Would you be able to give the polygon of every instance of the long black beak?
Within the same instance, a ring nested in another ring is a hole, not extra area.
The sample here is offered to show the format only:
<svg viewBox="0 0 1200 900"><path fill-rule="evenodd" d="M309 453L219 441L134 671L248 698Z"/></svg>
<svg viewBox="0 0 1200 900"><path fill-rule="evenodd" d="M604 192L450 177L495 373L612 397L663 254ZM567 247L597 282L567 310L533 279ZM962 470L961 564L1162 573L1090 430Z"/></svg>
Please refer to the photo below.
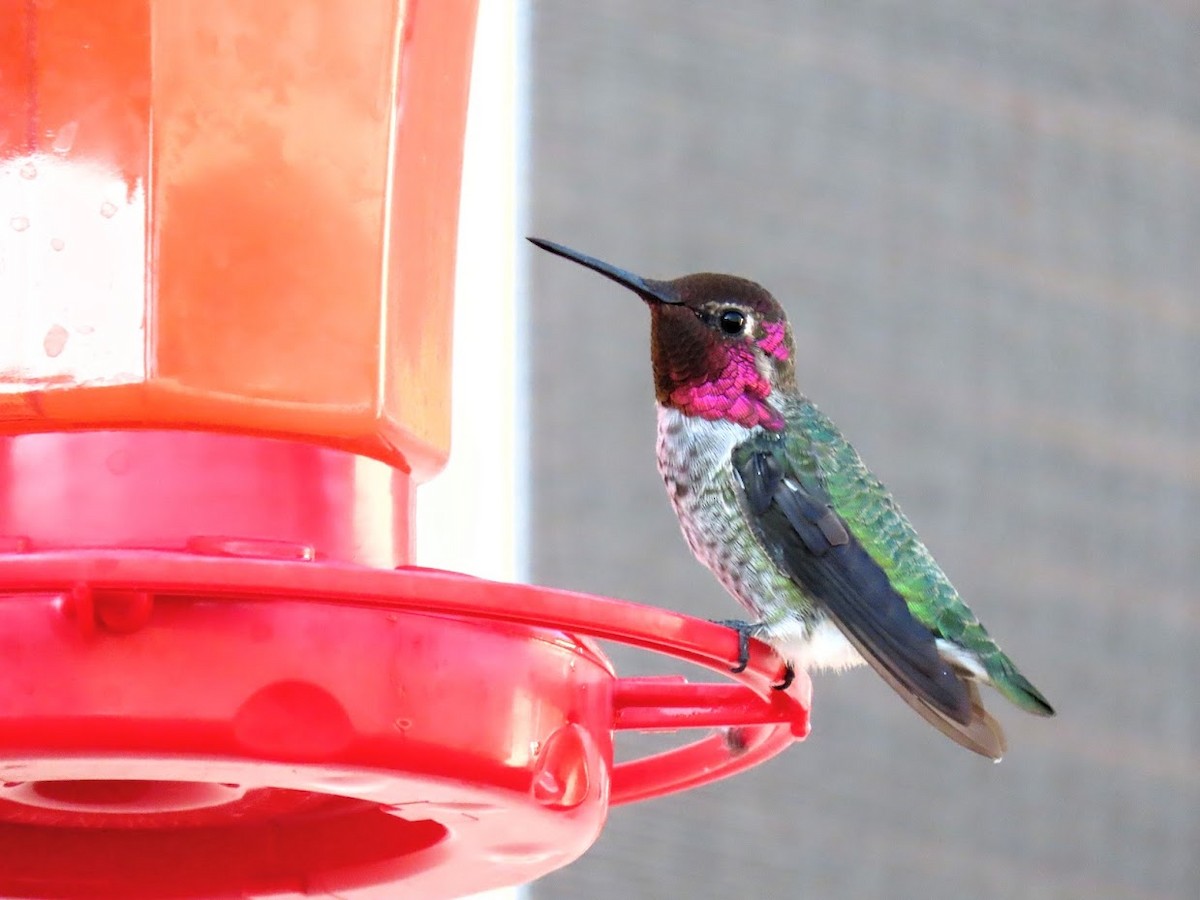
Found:
<svg viewBox="0 0 1200 900"><path fill-rule="evenodd" d="M638 294L644 301L675 304L682 302L670 283L641 277L559 244L535 237L527 237L530 242L542 249L591 269Z"/></svg>

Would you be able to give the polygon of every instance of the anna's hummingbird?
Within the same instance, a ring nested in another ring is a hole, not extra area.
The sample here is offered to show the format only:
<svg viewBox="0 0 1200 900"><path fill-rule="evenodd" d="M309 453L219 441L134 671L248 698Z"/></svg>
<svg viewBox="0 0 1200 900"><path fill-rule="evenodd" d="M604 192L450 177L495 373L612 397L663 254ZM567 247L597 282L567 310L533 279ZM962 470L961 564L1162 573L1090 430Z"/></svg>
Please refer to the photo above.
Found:
<svg viewBox="0 0 1200 900"><path fill-rule="evenodd" d="M998 647L938 566L895 501L833 424L796 387L794 338L784 311L772 295L757 283L729 275L701 273L664 281L643 278L553 242L530 238L535 245L596 271L641 296L651 311L651 351L658 412L657 463L690 550L755 619L749 628L769 642L790 665L806 669L840 669L866 662L919 714L948 737L976 753L998 760L1006 749L1003 731L982 706L977 683L988 683L1017 706L1036 715L1053 716L1053 708Z"/></svg>

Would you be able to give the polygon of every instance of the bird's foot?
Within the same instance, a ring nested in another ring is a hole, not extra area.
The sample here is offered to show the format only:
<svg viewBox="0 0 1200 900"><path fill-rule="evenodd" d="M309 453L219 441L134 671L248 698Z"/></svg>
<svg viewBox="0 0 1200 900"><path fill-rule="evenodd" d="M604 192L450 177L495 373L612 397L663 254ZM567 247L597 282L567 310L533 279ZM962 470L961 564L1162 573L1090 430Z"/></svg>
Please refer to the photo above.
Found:
<svg viewBox="0 0 1200 900"><path fill-rule="evenodd" d="M731 673L736 674L743 672L747 667L750 656L749 640L759 632L761 628L760 623L750 622L743 620L732 619L728 620L710 620L715 624L729 628L737 632L739 637L738 652L738 664L730 669Z"/></svg>
<svg viewBox="0 0 1200 900"><path fill-rule="evenodd" d="M758 636L763 629L762 623L735 620L709 620L714 623L731 629L737 632L739 637L738 654L738 664L730 669L731 673L736 674L743 672L747 667L750 655L749 644L750 638ZM774 690L783 691L788 689L794 681L795 672L793 667L790 663L786 663L785 673L781 681L771 686Z"/></svg>

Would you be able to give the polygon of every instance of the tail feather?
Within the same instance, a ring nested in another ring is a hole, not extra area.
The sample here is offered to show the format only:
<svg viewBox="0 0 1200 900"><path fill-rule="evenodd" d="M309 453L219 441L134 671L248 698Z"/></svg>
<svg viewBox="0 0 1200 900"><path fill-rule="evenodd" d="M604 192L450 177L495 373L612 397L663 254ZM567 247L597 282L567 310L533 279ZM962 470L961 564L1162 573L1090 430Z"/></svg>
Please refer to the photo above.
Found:
<svg viewBox="0 0 1200 900"><path fill-rule="evenodd" d="M951 717L903 685L882 667L874 667L908 705L930 724L947 737L967 749L998 762L1002 759L1007 749L1007 743L1001 726L984 708L977 683L973 678L959 675L968 696L968 708L963 722Z"/></svg>
<svg viewBox="0 0 1200 900"><path fill-rule="evenodd" d="M987 712L982 703L977 683L969 679L964 679L970 703L970 717L968 722L961 723L946 716L937 709L926 704L918 696L905 697L906 701L927 721L949 738L969 750L998 762L1002 759L1007 749L1007 742L1000 724Z"/></svg>
<svg viewBox="0 0 1200 900"><path fill-rule="evenodd" d="M1054 709L1036 687L1018 671L1010 659L990 641L981 653L979 647L969 648L940 637L937 643L939 654L962 675L990 684L1009 701L1022 710L1036 715L1049 717L1055 715Z"/></svg>
<svg viewBox="0 0 1200 900"><path fill-rule="evenodd" d="M859 651L865 662L873 668L913 710L947 737L965 748L998 762L1007 750L1007 743L1001 726L983 707L974 670L966 667L958 658L946 655L943 647L943 658L951 667L948 674L960 684L964 691L966 702L960 705L954 715L934 704L934 698L925 696L911 683L906 683L889 667L868 651L854 633L845 632L846 639Z"/></svg>
<svg viewBox="0 0 1200 900"><path fill-rule="evenodd" d="M1051 705L1035 686L1010 664L1002 672L990 673L992 685L1007 699L1019 708L1032 714L1048 717L1056 715Z"/></svg>

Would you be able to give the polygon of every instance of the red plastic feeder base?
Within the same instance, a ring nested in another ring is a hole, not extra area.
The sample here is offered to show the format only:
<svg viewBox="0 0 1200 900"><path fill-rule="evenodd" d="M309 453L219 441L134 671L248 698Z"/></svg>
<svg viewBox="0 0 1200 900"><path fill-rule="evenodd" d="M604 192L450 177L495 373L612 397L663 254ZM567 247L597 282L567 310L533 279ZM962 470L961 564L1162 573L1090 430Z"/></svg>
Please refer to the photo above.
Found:
<svg viewBox="0 0 1200 900"><path fill-rule="evenodd" d="M449 897L536 878L579 857L598 836L610 805L661 795L732 774L774 755L807 732L808 682L802 676L788 692L772 691L783 664L758 642L739 684L689 684L681 678L619 679L591 637L623 641L727 674L737 655L737 638L729 629L651 607L434 571L380 566L381 540L354 525L361 520L395 522L394 544L404 547L407 483L361 490L377 464L337 451L280 441L198 434L81 433L0 440L0 896L203 899L226 896ZM719 729L660 755L614 765L613 734L622 729L671 730ZM368 507L381 493L395 501L396 509Z"/></svg>
<svg viewBox="0 0 1200 900"><path fill-rule="evenodd" d="M798 691L772 692L780 664L757 643L743 686L691 684L669 679L618 679L591 642L527 623L537 621L660 649L720 671L736 656L736 637L720 626L633 604L420 570L382 571L361 567L127 551L0 556L0 626L6 663L0 694L0 892L9 896L182 897L310 895L369 896L401 880L410 896L449 896L530 879L572 861L594 842L610 804L674 791L730 774L778 752L807 731L806 700ZM722 733L651 758L613 766L611 736L614 728L665 729L718 725L741 726L737 741Z"/></svg>

